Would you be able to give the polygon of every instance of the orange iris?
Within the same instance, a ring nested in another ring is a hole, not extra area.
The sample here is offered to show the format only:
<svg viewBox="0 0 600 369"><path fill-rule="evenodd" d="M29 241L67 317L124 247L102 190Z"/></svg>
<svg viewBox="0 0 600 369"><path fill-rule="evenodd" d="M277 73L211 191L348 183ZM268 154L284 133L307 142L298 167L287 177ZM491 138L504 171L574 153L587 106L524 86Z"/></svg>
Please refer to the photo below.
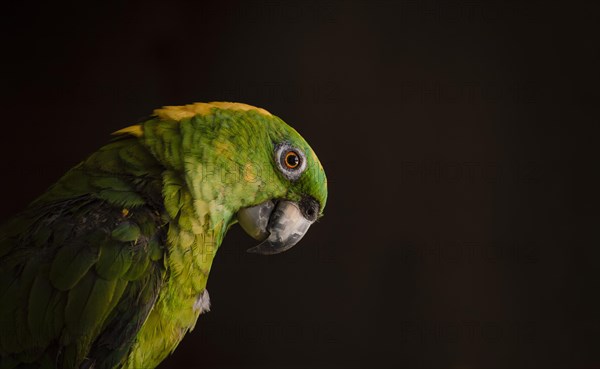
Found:
<svg viewBox="0 0 600 369"><path fill-rule="evenodd" d="M285 165L290 169L294 169L299 166L300 162L300 159L297 153L293 151L290 151L286 153L284 161Z"/></svg>

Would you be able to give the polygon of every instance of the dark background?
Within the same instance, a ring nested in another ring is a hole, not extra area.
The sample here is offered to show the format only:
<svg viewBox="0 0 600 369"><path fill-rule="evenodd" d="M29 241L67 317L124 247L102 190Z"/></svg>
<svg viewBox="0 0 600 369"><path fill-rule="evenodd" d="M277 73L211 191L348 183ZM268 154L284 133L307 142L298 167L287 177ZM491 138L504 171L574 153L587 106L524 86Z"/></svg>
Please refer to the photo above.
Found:
<svg viewBox="0 0 600 369"><path fill-rule="evenodd" d="M27 2L2 6L2 32L1 221L20 210L70 168L108 140L110 134L163 105L220 100L245 102L268 109L295 127L317 151L329 177L330 197L325 216L294 250L268 258L244 253L255 242L236 227L228 235L214 263L209 285L213 306L161 368L439 367L454 368L600 368L598 281L598 126L599 12L595 6L570 2L302 2L228 2L223 4L181 1L109 3L46 4Z"/></svg>

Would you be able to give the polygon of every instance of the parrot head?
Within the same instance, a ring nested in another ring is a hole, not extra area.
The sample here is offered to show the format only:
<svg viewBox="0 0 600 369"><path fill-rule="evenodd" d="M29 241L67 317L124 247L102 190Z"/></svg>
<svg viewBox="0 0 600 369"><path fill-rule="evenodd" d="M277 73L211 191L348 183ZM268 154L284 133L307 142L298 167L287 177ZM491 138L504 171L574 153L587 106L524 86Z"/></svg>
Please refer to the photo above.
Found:
<svg viewBox="0 0 600 369"><path fill-rule="evenodd" d="M249 248L249 252L264 254L274 254L287 250L297 244L314 222L322 215L326 204L327 190L325 173L315 153L300 134L280 119L263 109L240 103L214 102L175 106L169 106L155 110L155 120L147 122L140 129L134 128L145 140L148 147L169 166L183 173L199 218L212 220L212 225L223 221L227 227L237 222L251 236L261 242L257 247Z"/></svg>
<svg viewBox="0 0 600 369"><path fill-rule="evenodd" d="M309 228L322 214L325 206L327 194L326 181L324 171L315 153L302 137L293 129L280 121L278 130L274 130L265 144L268 148L258 159L272 178L278 183L265 193L268 199L258 204L248 207L244 207L237 211L237 219L240 225L249 235L262 242L247 251L262 254L273 254L285 251L292 247L300 241Z"/></svg>

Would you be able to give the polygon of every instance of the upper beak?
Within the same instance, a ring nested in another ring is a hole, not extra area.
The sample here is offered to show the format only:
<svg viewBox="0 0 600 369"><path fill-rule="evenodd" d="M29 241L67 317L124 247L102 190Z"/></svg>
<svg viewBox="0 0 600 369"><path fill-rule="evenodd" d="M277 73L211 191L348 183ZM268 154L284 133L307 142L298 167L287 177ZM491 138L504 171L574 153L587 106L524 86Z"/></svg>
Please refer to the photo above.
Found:
<svg viewBox="0 0 600 369"><path fill-rule="evenodd" d="M238 221L242 227L249 235L258 240L263 242L258 245L247 250L248 252L264 254L275 254L288 250L300 241L309 228L316 220L319 208L318 202L311 198L305 198L298 203L286 200L272 201L271 200L255 206L239 210L237 214Z"/></svg>

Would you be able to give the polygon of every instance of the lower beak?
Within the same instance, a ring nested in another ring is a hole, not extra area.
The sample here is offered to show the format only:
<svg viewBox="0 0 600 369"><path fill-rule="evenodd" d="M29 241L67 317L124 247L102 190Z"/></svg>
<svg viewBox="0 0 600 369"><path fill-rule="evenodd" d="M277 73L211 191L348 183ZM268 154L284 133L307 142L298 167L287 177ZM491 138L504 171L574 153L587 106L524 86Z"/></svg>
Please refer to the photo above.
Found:
<svg viewBox="0 0 600 369"><path fill-rule="evenodd" d="M258 245L247 250L249 252L263 254L276 254L288 250L299 242L316 219L316 214L318 214L318 205L314 199L302 200L299 204L295 202L284 200L276 201L268 201L255 206L239 210L237 214L238 221L242 228L252 237L262 242Z"/></svg>

